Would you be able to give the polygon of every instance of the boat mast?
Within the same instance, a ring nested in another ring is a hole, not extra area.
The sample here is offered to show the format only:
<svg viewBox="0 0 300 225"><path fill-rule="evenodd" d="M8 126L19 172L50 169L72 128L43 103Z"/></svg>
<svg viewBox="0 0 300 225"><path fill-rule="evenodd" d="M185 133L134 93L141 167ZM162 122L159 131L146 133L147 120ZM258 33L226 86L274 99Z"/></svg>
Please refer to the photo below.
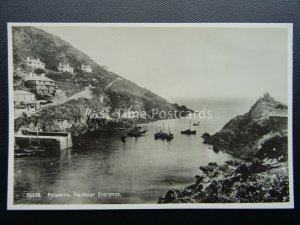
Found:
<svg viewBox="0 0 300 225"><path fill-rule="evenodd" d="M39 126L40 126L38 121L37 126L37 140L38 144L40 144L39 137Z"/></svg>

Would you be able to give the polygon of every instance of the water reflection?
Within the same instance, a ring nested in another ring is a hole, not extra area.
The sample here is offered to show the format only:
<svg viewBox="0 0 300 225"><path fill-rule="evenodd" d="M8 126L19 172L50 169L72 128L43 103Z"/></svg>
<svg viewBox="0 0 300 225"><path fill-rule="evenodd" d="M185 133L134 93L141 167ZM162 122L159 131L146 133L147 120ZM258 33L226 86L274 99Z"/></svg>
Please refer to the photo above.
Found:
<svg viewBox="0 0 300 225"><path fill-rule="evenodd" d="M135 138L129 138L125 144L120 139L121 132L117 129L111 133L99 132L82 139L80 145L61 152L59 157L38 156L15 159L15 203L64 203L68 204L79 203L157 203L159 196L163 195L171 188L183 188L194 181L194 176L199 173L199 166L205 165L209 162L216 162L220 164L232 157L221 152L216 153L202 142L201 134L213 128L209 121L201 121L201 125L196 127L198 135L181 135L180 131L187 127L188 122L183 119L174 119L163 122L170 127L171 131L174 135L174 139L169 142L165 140L154 140L155 126L161 126L163 121L156 122L148 124L149 134L143 137ZM72 196L74 192L116 192L121 193L121 197L81 198L72 197L64 198L54 198L26 199L24 196L26 192L40 192L45 196L49 193L70 193Z"/></svg>

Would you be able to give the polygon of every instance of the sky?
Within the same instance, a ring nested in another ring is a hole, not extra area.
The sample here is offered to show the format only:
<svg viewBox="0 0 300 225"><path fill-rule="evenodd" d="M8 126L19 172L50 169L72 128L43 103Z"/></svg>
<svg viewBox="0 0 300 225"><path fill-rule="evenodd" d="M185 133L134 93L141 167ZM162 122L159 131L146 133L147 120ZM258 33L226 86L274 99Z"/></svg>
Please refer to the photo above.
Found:
<svg viewBox="0 0 300 225"><path fill-rule="evenodd" d="M191 28L183 27L109 27L57 26L39 26L38 28L55 35L68 42L78 49L90 56L93 60L101 65L106 65L112 71L162 96L169 100L179 98L229 98L234 97L255 99L267 92L280 101L287 102L288 70L288 33L286 28L269 28L195 27Z"/></svg>

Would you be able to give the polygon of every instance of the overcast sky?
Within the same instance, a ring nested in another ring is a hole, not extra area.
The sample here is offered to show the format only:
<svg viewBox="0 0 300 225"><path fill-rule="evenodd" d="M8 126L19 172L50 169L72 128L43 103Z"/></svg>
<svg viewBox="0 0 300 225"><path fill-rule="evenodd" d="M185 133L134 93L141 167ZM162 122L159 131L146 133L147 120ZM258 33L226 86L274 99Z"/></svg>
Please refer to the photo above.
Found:
<svg viewBox="0 0 300 225"><path fill-rule="evenodd" d="M48 32L56 35L88 55L95 61L101 65L107 65L110 70L170 100L175 98L224 97L236 97L257 98L267 91L278 100L287 102L287 57L288 53L287 42L287 29L277 28L189 28L117 27L64 27L38 27Z"/></svg>

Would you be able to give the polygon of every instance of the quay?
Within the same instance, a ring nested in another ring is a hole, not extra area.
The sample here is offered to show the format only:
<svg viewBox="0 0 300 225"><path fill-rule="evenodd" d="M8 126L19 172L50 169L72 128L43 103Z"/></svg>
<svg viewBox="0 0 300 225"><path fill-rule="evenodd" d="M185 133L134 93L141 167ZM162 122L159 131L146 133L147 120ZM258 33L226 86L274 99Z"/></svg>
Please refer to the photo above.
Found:
<svg viewBox="0 0 300 225"><path fill-rule="evenodd" d="M71 135L70 133L66 132L47 132L43 131L37 132L24 129L18 132L18 133L14 135L15 139L15 143L21 148L29 148L32 146L39 146L45 149L45 150L60 151L68 148L73 146Z"/></svg>

